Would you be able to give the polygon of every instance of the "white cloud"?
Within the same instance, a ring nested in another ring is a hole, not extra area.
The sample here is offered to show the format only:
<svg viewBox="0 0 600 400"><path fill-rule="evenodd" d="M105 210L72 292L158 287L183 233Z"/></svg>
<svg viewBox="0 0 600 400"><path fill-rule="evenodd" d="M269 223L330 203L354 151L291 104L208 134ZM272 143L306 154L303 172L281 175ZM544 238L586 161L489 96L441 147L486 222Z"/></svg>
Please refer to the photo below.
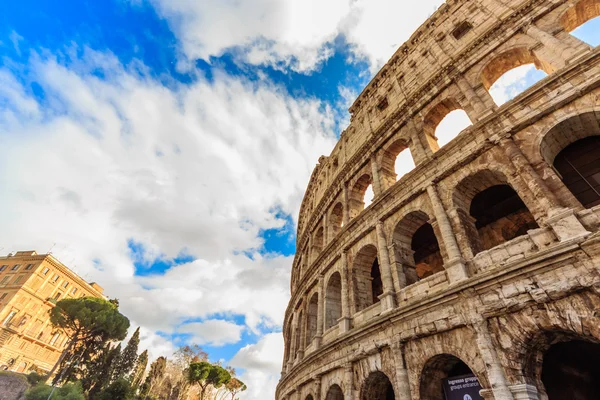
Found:
<svg viewBox="0 0 600 400"><path fill-rule="evenodd" d="M286 222L275 217L277 210L296 217L307 180L319 155L329 153L335 142L333 113L317 99L292 99L286 91L265 81L251 82L216 71L213 83L202 81L169 89L147 75L124 68L110 55L87 51L83 59L71 61L68 68L52 59L38 56L31 61L32 78L44 89L44 103L39 103L8 69L0 69L0 136L5 152L0 161L0 189L2 196L0 241L4 252L35 248L42 252L52 248L53 254L89 281L99 281L108 296L120 298L121 310L143 328L141 348L155 348L170 354L174 345L164 337L186 330L209 343L230 343L239 339L239 328L226 321L183 325L189 319L231 320L234 315L244 317L246 328L261 336L263 332L280 328L288 298L291 257L260 254L260 230L281 226ZM172 267L165 275L136 276L127 244L132 239L143 244L151 254L172 258L183 250L196 257L196 261ZM248 372L249 387L259 384L250 379L275 382L279 376L267 376L260 372ZM223 327L218 339L214 327Z"/></svg>
<svg viewBox="0 0 600 400"><path fill-rule="evenodd" d="M454 138L463 130L472 124L472 123L468 116L464 110L454 110L446 115L436 128L435 135L437 137L439 146L442 147Z"/></svg>
<svg viewBox="0 0 600 400"><path fill-rule="evenodd" d="M300 71L310 71L331 54L332 41L340 35L344 35L358 55L366 57L375 69L387 61L396 49L443 1L437 0L427 0L410 4L395 0L247 0L236 2L213 0L200 1L178 0L153 0L158 12L167 19L180 41L183 52L188 59L207 59L234 48L246 62L290 67Z"/></svg>
<svg viewBox="0 0 600 400"><path fill-rule="evenodd" d="M183 325L177 332L186 333L193 335L191 341L199 345L208 344L214 346L220 346L239 342L244 328L243 326L224 320L213 319L200 322L194 322Z"/></svg>
<svg viewBox="0 0 600 400"><path fill-rule="evenodd" d="M543 71L538 71L533 64L526 64L510 70L501 76L490 88L489 92L497 105L501 105L517 96L546 75Z"/></svg>
<svg viewBox="0 0 600 400"><path fill-rule="evenodd" d="M279 375L281 371L284 347L283 338L282 333L271 333L264 336L258 343L246 346L239 350L230 363L234 367L245 371L239 378L245 382L253 382L253 385L249 386L247 391L240 396L241 399L270 399L274 398L276 385L279 379Z"/></svg>

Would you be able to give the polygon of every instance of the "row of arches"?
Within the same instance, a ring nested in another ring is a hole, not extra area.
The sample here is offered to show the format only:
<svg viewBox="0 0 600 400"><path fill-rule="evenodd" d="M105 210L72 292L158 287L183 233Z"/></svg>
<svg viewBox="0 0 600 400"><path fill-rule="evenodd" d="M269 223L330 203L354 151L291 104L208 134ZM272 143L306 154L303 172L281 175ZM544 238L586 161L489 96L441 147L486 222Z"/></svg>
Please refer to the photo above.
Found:
<svg viewBox="0 0 600 400"><path fill-rule="evenodd" d="M525 374L530 378L528 383L536 388L538 398L550 400L595 400L600 398L600 368L597 361L600 354L600 344L576 338L572 340L558 341L537 352L532 352ZM439 354L428 360L420 373L419 390L419 397L411 397L423 400L456 400L460 399L483 400L480 391L490 391L486 381L481 381L477 375L464 361L452 354ZM391 378L382 371L372 371L364 380L359 389L358 400L399 400L403 398L396 391ZM344 383L334 383L326 389L325 400L345 400ZM314 400L313 394L309 394L303 400Z"/></svg>
<svg viewBox="0 0 600 400"><path fill-rule="evenodd" d="M405 174L411 171L422 157L419 153L434 153L457 136L479 118L481 113L474 110L471 103L475 101L483 103L480 108L487 111L508 101L563 65L562 57L572 53L569 49L572 43L547 32L532 24L524 33L542 43L547 48L547 55L531 50L529 46L515 46L496 55L484 66L479 74L483 88L491 95L491 99L485 99L486 95L469 88L460 90L462 98L446 97L429 109L423 119L422 129L424 136L424 143L411 143L404 140L396 141L383 150L377 166L379 177L370 172L363 173L352 185L349 189L347 209L345 211L341 200L335 203L328 213L327 225L321 224L311 235L311 251L313 260L341 229L343 225L357 216L367 207L378 194L372 186L381 185L383 190L390 187ZM580 0L567 9L559 18L559 24L565 32L579 31L589 26L600 26L600 0ZM574 35L588 42L590 46L595 46L599 40L587 35ZM470 94L478 99L468 98ZM471 85L463 81L462 85Z"/></svg>
<svg viewBox="0 0 600 400"><path fill-rule="evenodd" d="M521 236L541 226L546 210L541 209L532 195L527 193L528 185L522 178L505 170L487 168L468 172L452 189L450 201L453 205L453 228L464 255L471 257ZM349 317L378 303L385 289L382 277L380 246L372 242L359 246L348 262L348 271L345 277L339 268L324 277L323 292L314 291L308 299L306 307L302 304L297 305L294 325L295 337L294 348L288 359L293 360L310 345L316 336L336 327L343 317ZM545 134L539 145L541 158L560 180L560 184L552 188L563 198L568 193L581 207L590 208L600 205L600 115L591 111L566 118L558 123ZM387 249L391 273L395 282L395 292L436 274L445 273L445 266L448 261L444 240L432 211L432 205L422 201L400 216L389 233L383 248ZM347 311L343 311L344 301L348 302ZM322 321L318 317L320 308L323 314ZM343 293L344 285L349 288Z"/></svg>

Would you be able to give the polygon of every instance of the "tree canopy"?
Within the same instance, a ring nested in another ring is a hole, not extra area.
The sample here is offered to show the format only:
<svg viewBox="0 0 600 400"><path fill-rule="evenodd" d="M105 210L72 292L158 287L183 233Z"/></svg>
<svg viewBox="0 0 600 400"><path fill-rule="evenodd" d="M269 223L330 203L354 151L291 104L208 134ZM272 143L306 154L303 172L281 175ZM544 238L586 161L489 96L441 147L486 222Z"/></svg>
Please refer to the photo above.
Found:
<svg viewBox="0 0 600 400"><path fill-rule="evenodd" d="M190 363L188 370L188 381L192 384L197 384L201 387L200 395L200 399L204 400L206 389L211 386L215 388L218 388L227 383L231 380L231 375L226 369L218 365L204 361L196 363Z"/></svg>
<svg viewBox="0 0 600 400"><path fill-rule="evenodd" d="M58 361L52 369L48 376L52 376L58 366L61 365L61 372L55 376L54 382L74 380L85 367L79 367L88 364L94 360L96 354L104 345L108 341L118 341L124 339L130 324L128 318L122 315L118 310L118 302L89 297L74 299L65 299L58 301L54 308L50 310L50 321L55 328L62 329L70 339L69 344Z"/></svg>
<svg viewBox="0 0 600 400"><path fill-rule="evenodd" d="M109 301L102 299L89 297L74 299L65 299L58 301L55 307L50 310L50 320L53 326L59 328L64 329L66 333L71 339L78 340L85 340L95 337L99 337L104 340L123 340L125 337L130 324L128 318L122 315L118 310L118 306Z"/></svg>

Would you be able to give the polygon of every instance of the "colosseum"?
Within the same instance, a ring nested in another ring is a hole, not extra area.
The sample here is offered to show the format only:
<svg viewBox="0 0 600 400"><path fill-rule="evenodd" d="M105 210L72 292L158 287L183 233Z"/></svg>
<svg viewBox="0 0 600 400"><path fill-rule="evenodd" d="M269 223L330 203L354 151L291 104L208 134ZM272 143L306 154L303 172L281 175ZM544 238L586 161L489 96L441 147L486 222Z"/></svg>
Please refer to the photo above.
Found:
<svg viewBox="0 0 600 400"><path fill-rule="evenodd" d="M321 157L309 181L298 220L297 251L292 270L290 300L283 327L285 354L276 400L445 400L508 399L600 400L600 51L573 36L572 30L600 15L600 0L448 0L400 47L349 108L352 119L330 155ZM489 91L494 83L508 71L530 63L546 76L506 103L497 105ZM443 146L436 136L436 128L450 112L463 109L472 123ZM395 169L397 157L411 155L415 167L401 176ZM373 199L369 205L364 199L368 187L372 187Z"/></svg>

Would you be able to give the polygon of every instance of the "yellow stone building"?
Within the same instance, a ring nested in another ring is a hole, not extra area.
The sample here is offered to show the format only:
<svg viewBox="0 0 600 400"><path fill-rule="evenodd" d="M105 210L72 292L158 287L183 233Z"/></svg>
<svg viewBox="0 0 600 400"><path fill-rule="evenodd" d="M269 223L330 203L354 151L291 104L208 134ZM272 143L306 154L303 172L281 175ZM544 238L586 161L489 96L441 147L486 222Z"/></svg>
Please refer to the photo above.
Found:
<svg viewBox="0 0 600 400"><path fill-rule="evenodd" d="M49 371L58 359L67 344L67 338L64 332L53 329L49 319L49 311L57 301L66 298L77 298L86 296L103 297L103 288L95 283L88 283L50 254L38 254L34 251L21 251L0 257L0 369L26 373L33 370Z"/></svg>

